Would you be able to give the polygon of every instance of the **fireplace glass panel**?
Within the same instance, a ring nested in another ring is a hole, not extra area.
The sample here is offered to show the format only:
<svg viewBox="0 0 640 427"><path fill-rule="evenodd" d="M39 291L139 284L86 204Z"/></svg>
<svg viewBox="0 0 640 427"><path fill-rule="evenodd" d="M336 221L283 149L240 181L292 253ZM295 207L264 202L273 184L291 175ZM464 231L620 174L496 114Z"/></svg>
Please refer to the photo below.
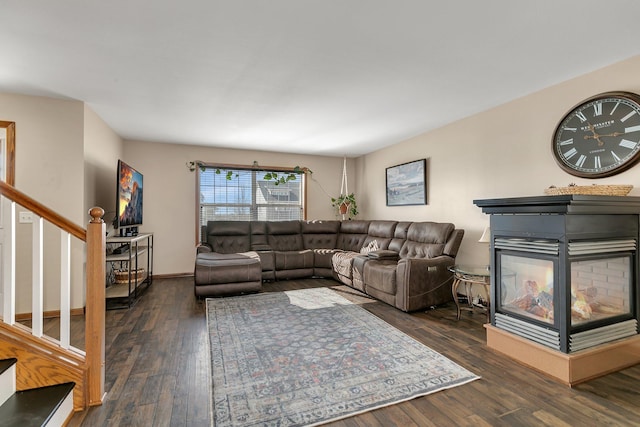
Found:
<svg viewBox="0 0 640 427"><path fill-rule="evenodd" d="M587 322L596 321L631 312L630 302L631 276L631 261L629 256L618 257L593 260L571 261L571 325L577 325Z"/></svg>
<svg viewBox="0 0 640 427"><path fill-rule="evenodd" d="M500 258L500 294L501 310L550 324L554 324L554 264L552 260L503 254Z"/></svg>

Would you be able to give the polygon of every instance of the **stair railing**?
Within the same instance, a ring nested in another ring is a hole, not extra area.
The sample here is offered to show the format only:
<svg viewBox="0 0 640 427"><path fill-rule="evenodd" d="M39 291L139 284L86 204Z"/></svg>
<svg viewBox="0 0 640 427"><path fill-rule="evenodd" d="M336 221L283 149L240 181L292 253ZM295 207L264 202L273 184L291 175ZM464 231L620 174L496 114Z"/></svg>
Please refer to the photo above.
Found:
<svg viewBox="0 0 640 427"><path fill-rule="evenodd" d="M2 321L8 325L16 326L16 211L18 205L32 213L32 316L31 333L34 337L43 339L44 312L43 299L44 294L43 241L44 220L60 230L60 326L59 341L46 336L47 342L55 342L61 348L78 354L84 361L87 372L87 405L92 406L101 404L104 396L105 370L105 253L106 229L102 218L104 211L100 208L92 208L89 213L91 218L86 230L6 183L0 180L0 193L8 204L4 211L4 237L2 291L3 306ZM86 258L85 351L71 346L71 248L72 237L84 243Z"/></svg>

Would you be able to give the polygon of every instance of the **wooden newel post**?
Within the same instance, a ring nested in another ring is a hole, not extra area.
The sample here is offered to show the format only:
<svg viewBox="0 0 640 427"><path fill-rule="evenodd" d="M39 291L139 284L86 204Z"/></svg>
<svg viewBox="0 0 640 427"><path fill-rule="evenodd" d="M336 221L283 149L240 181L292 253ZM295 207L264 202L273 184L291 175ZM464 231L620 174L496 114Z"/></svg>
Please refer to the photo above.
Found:
<svg viewBox="0 0 640 427"><path fill-rule="evenodd" d="M85 339L88 382L88 405L93 406L102 404L105 393L104 389L105 381L105 322L106 232L106 227L102 217L105 211L97 206L89 210L91 220L87 228L86 248L87 252L86 271L87 280L86 289Z"/></svg>

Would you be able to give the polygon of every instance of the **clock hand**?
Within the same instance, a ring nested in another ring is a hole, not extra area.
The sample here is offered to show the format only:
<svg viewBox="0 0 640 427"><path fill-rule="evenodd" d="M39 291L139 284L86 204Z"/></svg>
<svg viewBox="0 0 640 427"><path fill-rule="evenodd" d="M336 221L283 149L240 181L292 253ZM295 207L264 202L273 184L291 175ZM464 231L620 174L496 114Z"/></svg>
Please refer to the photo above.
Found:
<svg viewBox="0 0 640 427"><path fill-rule="evenodd" d="M593 134L593 137L591 137L585 136L585 139L596 139L598 142L598 146L601 146L605 144L600 140L600 135L598 135L595 131L595 127L591 124L588 121L587 123L589 128Z"/></svg>
<svg viewBox="0 0 640 427"><path fill-rule="evenodd" d="M599 135L600 137L609 136L613 137L620 136L626 134L626 132L614 132L610 134L607 134Z"/></svg>

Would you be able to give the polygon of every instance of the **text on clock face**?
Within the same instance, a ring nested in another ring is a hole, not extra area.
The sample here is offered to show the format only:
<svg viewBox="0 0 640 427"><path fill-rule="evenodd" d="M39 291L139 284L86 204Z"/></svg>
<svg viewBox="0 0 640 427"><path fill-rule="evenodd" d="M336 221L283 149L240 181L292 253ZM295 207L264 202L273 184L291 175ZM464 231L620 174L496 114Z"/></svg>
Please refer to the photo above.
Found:
<svg viewBox="0 0 640 427"><path fill-rule="evenodd" d="M615 123L615 120L610 120L608 121L607 121L592 125L593 130L594 129L600 129L606 127L608 127ZM583 131L590 131L592 127L586 126L585 126L580 129ZM566 128L566 130L571 130L567 128ZM575 127L573 130L575 131Z"/></svg>

